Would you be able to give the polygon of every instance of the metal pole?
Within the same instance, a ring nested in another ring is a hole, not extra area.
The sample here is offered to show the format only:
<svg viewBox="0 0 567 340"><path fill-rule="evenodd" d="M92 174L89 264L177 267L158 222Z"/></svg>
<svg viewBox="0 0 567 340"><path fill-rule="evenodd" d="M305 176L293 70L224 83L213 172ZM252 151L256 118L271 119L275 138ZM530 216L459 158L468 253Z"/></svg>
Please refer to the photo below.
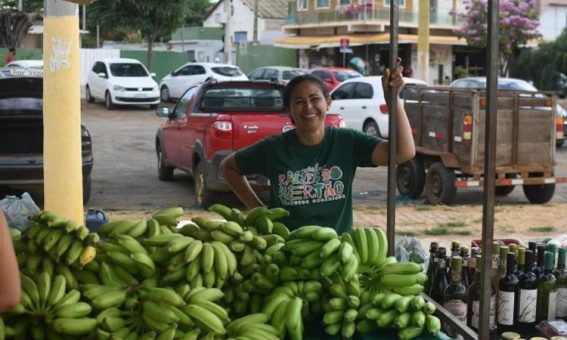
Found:
<svg viewBox="0 0 567 340"><path fill-rule="evenodd" d="M254 44L258 44L259 43L258 34L258 1L260 0L254 0L254 13L253 32L253 39L252 39Z"/></svg>
<svg viewBox="0 0 567 340"><path fill-rule="evenodd" d="M82 5L82 27L83 31L86 31L87 28L86 23L86 5Z"/></svg>
<svg viewBox="0 0 567 340"><path fill-rule="evenodd" d="M417 55L418 59L417 72L417 77L429 83L429 38L430 16L430 0L420 0L419 3L418 37L418 47Z"/></svg>
<svg viewBox="0 0 567 340"><path fill-rule="evenodd" d="M22 1L24 0L18 0L18 4L17 7L18 11L22 12L23 10L23 5Z"/></svg>
<svg viewBox="0 0 567 340"><path fill-rule="evenodd" d="M232 63L232 35L231 12L231 0L225 0L224 2L226 19L224 35L224 61L227 65Z"/></svg>
<svg viewBox="0 0 567 340"><path fill-rule="evenodd" d="M389 130L388 170L387 203L387 227L388 253L389 257L394 255L395 237L395 202L396 180L396 165L397 161L396 157L397 135L397 109L398 99L394 90L390 86L389 115ZM390 3L390 58L389 67L392 72L397 67L398 54L398 38L399 0L392 0Z"/></svg>
<svg viewBox="0 0 567 340"><path fill-rule="evenodd" d="M96 31L96 44L97 48L100 48L100 26L98 21L97 20Z"/></svg>
<svg viewBox="0 0 567 340"><path fill-rule="evenodd" d="M80 72L79 43L79 26L78 5L64 1L54 0L45 0L44 5L45 11L44 22L43 52L44 64L43 92L44 158L44 185L45 209L76 221L81 225L84 217L83 206L82 173L80 87L79 76Z"/></svg>
<svg viewBox="0 0 567 340"><path fill-rule="evenodd" d="M497 130L496 132L497 113L498 47L498 19L499 0L488 0L488 45L486 57L488 64L487 76L485 134L484 190L483 205L482 248L482 275L481 290L479 336L480 340L489 339L490 327L489 321L490 313L492 263L492 249L494 225L494 211L496 144Z"/></svg>

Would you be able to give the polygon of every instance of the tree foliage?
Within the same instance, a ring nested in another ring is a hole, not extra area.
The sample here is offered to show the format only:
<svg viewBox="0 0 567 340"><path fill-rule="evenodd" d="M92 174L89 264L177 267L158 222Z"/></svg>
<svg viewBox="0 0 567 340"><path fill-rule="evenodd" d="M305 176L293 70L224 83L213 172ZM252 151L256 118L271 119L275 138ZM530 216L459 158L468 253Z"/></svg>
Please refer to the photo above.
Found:
<svg viewBox="0 0 567 340"><path fill-rule="evenodd" d="M156 0L98 0L88 7L87 14L91 18L96 18L101 25L115 28L120 27L128 30L140 32L148 44L148 53L147 62L148 68L151 68L153 46L158 37L165 35L169 35L182 24L190 0L154 1Z"/></svg>
<svg viewBox="0 0 567 340"><path fill-rule="evenodd" d="M555 41L541 44L537 48L524 50L520 55L513 75L520 78L532 80L537 88L543 90L548 90L552 89L552 80L554 75L559 72L567 74L567 31L564 31Z"/></svg>
<svg viewBox="0 0 567 340"><path fill-rule="evenodd" d="M18 47L32 24L30 17L22 12L11 10L2 10L0 13L0 47L10 48L13 47Z"/></svg>
<svg viewBox="0 0 567 340"><path fill-rule="evenodd" d="M526 45L529 41L541 37L538 31L539 21L539 15L536 10L534 0L500 0L499 9L499 48L500 58L499 63L501 76L506 76L509 71L510 64L518 54L521 46ZM486 48L488 43L487 31L488 11L487 0L464 0L465 7L465 11L456 14L458 18L462 19L464 23L463 27L455 31L459 37L465 38L470 46L481 48Z"/></svg>

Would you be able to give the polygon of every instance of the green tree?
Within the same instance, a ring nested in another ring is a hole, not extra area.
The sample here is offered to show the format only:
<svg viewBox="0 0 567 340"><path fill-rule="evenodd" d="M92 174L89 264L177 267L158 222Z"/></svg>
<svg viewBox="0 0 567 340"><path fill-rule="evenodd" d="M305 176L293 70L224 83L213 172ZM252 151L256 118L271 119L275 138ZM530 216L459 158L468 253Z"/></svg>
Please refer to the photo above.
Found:
<svg viewBox="0 0 567 340"><path fill-rule="evenodd" d="M153 47L156 40L161 36L168 36L176 29L181 26L188 8L188 4L193 0L177 0L167 1L145 0L98 0L88 7L87 14L91 18L95 18L103 25L108 27L129 29L135 31L139 31L145 39L148 45L147 54L147 66L151 69Z"/></svg>
<svg viewBox="0 0 567 340"><path fill-rule="evenodd" d="M553 41L540 44L537 48L529 49L525 49L520 55L518 59L517 66L513 71L513 76L520 78L532 80L537 88L541 90L551 90L553 76L559 72L567 73L567 31L564 31L558 38Z"/></svg>
<svg viewBox="0 0 567 340"><path fill-rule="evenodd" d="M32 24L30 16L16 10L0 10L0 47L10 48L14 47L18 47Z"/></svg>

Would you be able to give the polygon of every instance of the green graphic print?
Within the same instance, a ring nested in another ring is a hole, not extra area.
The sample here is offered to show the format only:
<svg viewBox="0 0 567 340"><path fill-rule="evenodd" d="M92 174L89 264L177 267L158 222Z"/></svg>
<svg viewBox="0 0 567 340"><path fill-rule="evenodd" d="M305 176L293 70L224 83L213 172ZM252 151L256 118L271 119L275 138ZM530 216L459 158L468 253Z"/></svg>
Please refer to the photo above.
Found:
<svg viewBox="0 0 567 340"><path fill-rule="evenodd" d="M345 184L342 180L343 176L343 170L338 166L333 166L329 168L325 166L320 166L317 162L314 166L295 171L287 171L287 173L278 175L278 196L281 202L285 206L291 206L311 204L345 199Z"/></svg>

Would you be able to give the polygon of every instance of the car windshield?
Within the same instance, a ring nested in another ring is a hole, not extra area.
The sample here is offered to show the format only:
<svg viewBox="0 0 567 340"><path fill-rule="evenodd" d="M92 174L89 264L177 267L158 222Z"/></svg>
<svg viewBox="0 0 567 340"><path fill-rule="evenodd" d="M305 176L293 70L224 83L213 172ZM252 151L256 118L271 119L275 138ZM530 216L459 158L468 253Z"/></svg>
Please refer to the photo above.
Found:
<svg viewBox="0 0 567 340"><path fill-rule="evenodd" d="M290 80L296 76L307 73L305 71L297 70L285 70L287 71L283 71L282 76L283 79L286 80Z"/></svg>
<svg viewBox="0 0 567 340"><path fill-rule="evenodd" d="M280 89L272 88L211 88L207 90L202 97L200 108L203 110L221 110L226 111L230 110L245 111L279 111L283 110L283 94Z"/></svg>
<svg viewBox="0 0 567 340"><path fill-rule="evenodd" d="M341 82L348 79L361 77L361 75L359 73L351 71L334 71L335 78Z"/></svg>
<svg viewBox="0 0 567 340"><path fill-rule="evenodd" d="M527 82L519 80L515 81L501 81L497 84L499 89L510 90L531 91L536 92L534 91L538 91L536 88Z"/></svg>
<svg viewBox="0 0 567 340"><path fill-rule="evenodd" d="M212 67L211 70L215 73L223 76L232 77L241 76L242 74L239 70L238 68L225 66L220 66L218 67Z"/></svg>
<svg viewBox="0 0 567 340"><path fill-rule="evenodd" d="M148 73L142 65L137 63L111 63L110 66L110 71L113 76L118 77L147 77Z"/></svg>

